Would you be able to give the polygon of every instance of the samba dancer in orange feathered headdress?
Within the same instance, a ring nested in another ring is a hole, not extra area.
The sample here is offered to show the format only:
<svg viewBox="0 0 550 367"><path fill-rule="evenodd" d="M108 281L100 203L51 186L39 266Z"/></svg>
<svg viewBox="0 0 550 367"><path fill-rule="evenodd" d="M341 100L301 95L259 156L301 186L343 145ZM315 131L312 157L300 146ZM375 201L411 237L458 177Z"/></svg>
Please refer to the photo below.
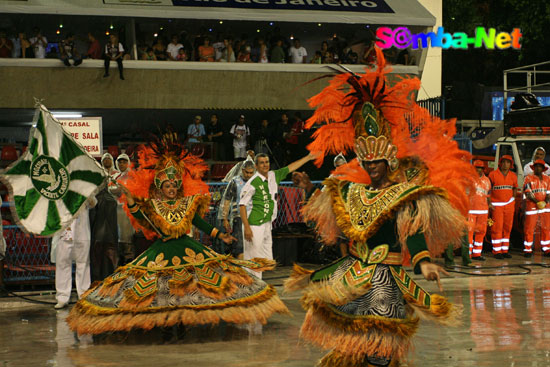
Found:
<svg viewBox="0 0 550 367"><path fill-rule="evenodd" d="M387 79L388 72L382 52L377 48L378 67L360 76L348 71L336 75L322 92L310 99L310 106L318 108L307 122L307 128L320 124L308 149L322 154L316 163L321 164L324 155L353 150L358 158L337 169L334 176L324 181L324 188L313 195L303 210L304 219L316 222L319 235L326 244L334 244L339 235L343 235L350 239L349 255L325 268L312 272L297 266L285 285L287 290L306 289L302 302L307 312L300 336L330 351L320 362L322 367L343 366L381 366L396 365L405 357L418 323L411 310L445 324L456 323L461 309L451 304L442 296L429 294L416 284L402 268L403 254L411 255L414 272L423 274L426 279L439 281L443 269L431 262L431 257L442 253L450 242L458 246L467 228L464 216L469 206L464 188L472 183L475 173L469 163L469 153L460 150L452 139L455 133L454 123L433 117L413 101L420 83L418 79L402 79L392 86Z"/></svg>
<svg viewBox="0 0 550 367"><path fill-rule="evenodd" d="M149 237L159 237L147 250L130 263L119 268L102 282L93 286L85 293L71 312L67 320L71 329L81 334L95 334L114 331L127 331L134 328L145 329L178 325L216 324L222 321L238 324L264 322L275 312L288 313L287 309L277 295L273 287L247 272L244 268L260 271L274 268L275 262L267 259L238 260L228 255L219 254L193 239L191 232L192 226L213 238L230 244L235 238L218 230L202 219L210 202L208 186L200 179L206 168L201 159L190 154L178 141L176 134L169 132L156 142L140 150L138 168L130 172L128 179L122 189L126 197L127 209L133 220L133 224Z"/></svg>

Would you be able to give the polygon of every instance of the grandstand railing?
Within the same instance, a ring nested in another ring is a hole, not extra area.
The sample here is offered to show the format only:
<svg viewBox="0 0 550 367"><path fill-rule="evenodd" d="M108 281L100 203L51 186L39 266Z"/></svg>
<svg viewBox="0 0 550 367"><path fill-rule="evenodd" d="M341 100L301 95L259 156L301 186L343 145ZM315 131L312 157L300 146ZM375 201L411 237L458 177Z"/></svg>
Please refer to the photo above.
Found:
<svg viewBox="0 0 550 367"><path fill-rule="evenodd" d="M55 276L55 265L50 260L51 239L44 237L25 234L17 225L5 225L3 231L7 246L6 253L6 266L4 270L4 279L7 284L44 283L53 283ZM289 180L280 183L278 197L278 214L272 228L279 228L289 224L303 222L300 212L305 195L304 190L296 187ZM217 222L217 211L227 183L209 183L209 189L211 196L210 210L204 218L211 224L221 228L220 223ZM201 233L200 239L205 245L212 246L211 238ZM1 207L8 207L12 203L4 202ZM316 187L321 187L320 182L314 182ZM220 249L220 244L216 244L215 249ZM220 250L224 250L223 245Z"/></svg>
<svg viewBox="0 0 550 367"><path fill-rule="evenodd" d="M445 97L435 97L431 98L417 101L417 104L426 109L434 116L436 116L440 118L445 119Z"/></svg>

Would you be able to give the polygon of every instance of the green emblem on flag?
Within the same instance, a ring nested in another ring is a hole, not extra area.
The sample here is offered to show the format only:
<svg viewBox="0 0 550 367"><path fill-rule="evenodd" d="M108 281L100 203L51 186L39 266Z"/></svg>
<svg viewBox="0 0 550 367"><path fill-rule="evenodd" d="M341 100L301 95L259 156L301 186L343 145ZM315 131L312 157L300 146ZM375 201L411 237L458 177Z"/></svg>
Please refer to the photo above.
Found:
<svg viewBox="0 0 550 367"><path fill-rule="evenodd" d="M62 198L67 192L70 180L69 178L69 174L65 166L58 161L49 156L41 155L32 161L30 171L31 180L34 186L42 196L48 199L55 200Z"/></svg>
<svg viewBox="0 0 550 367"><path fill-rule="evenodd" d="M102 188L107 176L105 172L96 160L87 153L81 145L74 140L52 116L43 105L37 110L36 126L31 129L28 148L17 161L12 164L0 175L0 179L8 186L10 193L10 200L13 201L12 212L19 226L27 232L44 236L50 236L69 225L74 219L89 197L94 196Z"/></svg>

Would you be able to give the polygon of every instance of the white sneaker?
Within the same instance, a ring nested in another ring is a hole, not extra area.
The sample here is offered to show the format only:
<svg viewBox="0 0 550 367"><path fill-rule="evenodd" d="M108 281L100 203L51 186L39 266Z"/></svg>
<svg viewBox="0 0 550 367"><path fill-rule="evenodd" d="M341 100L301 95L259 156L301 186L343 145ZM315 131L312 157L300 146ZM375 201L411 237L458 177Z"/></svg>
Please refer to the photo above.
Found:
<svg viewBox="0 0 550 367"><path fill-rule="evenodd" d="M63 309L63 308L67 307L68 303L59 302L53 307L56 309Z"/></svg>

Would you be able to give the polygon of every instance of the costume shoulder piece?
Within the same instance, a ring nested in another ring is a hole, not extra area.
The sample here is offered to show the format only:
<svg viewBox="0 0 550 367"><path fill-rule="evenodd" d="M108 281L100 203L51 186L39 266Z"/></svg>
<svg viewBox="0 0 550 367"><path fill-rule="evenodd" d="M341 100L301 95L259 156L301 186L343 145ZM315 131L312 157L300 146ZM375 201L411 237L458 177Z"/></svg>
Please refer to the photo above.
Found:
<svg viewBox="0 0 550 367"><path fill-rule="evenodd" d="M411 203L422 195L432 194L444 197L446 193L443 189L431 186L422 186L407 182L396 184L381 190L372 190L366 185L343 181L331 178L325 181L325 186L332 199L332 209L335 215L338 226L347 237L355 241L364 242L376 232L384 222L392 217L407 204Z"/></svg>
<svg viewBox="0 0 550 367"><path fill-rule="evenodd" d="M210 196L202 194L196 194L198 195L188 196L172 201L165 201L158 199L144 199L137 202L144 218L138 218L139 223L143 226L156 231L160 231L163 235L170 236L177 238L189 233L192 226L193 217L197 214L202 217L208 208Z"/></svg>

